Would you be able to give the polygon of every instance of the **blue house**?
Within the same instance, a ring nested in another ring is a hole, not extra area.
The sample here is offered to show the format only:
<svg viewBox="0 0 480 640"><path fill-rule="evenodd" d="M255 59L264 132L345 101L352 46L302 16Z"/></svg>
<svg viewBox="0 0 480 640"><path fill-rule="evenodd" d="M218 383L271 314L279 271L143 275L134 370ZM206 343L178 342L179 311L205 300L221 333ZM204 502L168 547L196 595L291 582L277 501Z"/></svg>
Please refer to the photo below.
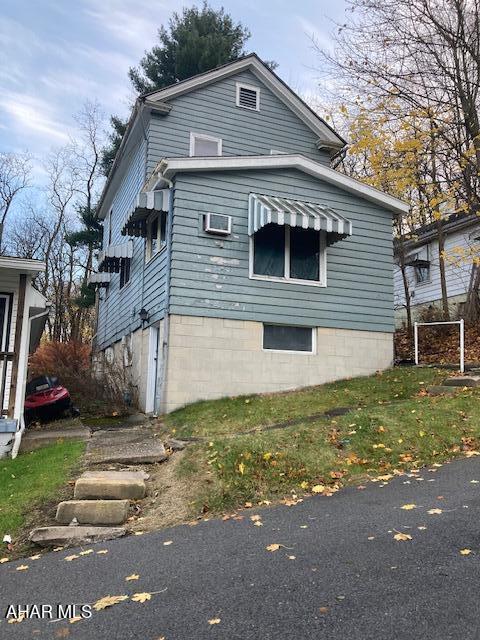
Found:
<svg viewBox="0 0 480 640"><path fill-rule="evenodd" d="M346 142L254 54L139 98L100 201L100 216L104 221L104 245L99 257L99 272L90 279L98 289L98 320L95 341L97 367L119 367L137 395L138 404L145 412L164 413L199 399L293 389L380 370L392 365L394 331L392 216L409 210L406 204L329 167Z"/></svg>

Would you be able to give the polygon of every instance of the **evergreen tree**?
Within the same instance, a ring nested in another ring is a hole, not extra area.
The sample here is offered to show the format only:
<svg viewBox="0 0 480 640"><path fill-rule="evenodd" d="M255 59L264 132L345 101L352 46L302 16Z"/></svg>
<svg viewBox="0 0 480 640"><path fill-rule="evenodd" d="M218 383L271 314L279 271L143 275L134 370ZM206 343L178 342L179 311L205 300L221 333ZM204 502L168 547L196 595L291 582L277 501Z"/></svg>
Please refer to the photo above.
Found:
<svg viewBox="0 0 480 640"><path fill-rule="evenodd" d="M223 9L215 10L205 1L201 7L184 8L182 13L173 13L167 28L161 26L158 32L159 44L154 46L141 60L138 67L131 67L128 74L135 91L140 94L157 90L234 60L245 54L244 46L250 35L249 30L240 23L235 24L230 16ZM110 170L128 124L116 116L112 116L111 121L113 130L109 137L110 143L102 152L102 171L107 175Z"/></svg>

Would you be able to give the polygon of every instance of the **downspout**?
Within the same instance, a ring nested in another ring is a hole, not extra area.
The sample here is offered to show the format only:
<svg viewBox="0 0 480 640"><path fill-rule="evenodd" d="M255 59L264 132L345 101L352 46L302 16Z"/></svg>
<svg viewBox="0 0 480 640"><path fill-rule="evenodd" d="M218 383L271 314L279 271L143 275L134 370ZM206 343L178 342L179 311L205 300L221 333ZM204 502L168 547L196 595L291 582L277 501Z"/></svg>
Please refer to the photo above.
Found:
<svg viewBox="0 0 480 640"><path fill-rule="evenodd" d="M165 413L166 397L167 370L168 366L169 342L170 298L171 263L172 255L173 229L174 190L173 182L162 177L162 179L169 185L170 193L169 208L167 222L167 256L166 279L166 291L164 320L162 344L162 365L161 374L159 382L160 388L160 400L158 409L160 414Z"/></svg>

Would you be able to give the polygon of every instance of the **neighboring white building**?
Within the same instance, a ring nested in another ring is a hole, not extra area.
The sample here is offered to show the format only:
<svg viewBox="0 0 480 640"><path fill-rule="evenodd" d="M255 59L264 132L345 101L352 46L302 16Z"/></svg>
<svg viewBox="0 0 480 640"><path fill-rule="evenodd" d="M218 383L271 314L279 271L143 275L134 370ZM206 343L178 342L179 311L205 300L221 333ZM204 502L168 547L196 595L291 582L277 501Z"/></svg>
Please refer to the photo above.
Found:
<svg viewBox="0 0 480 640"><path fill-rule="evenodd" d="M436 222L416 230L414 239L406 241L405 245L408 285L411 298L412 319L417 320L420 312L431 307L441 307L441 290L438 246ZM445 236L446 272L446 284L451 314L461 311L461 305L465 302L472 270L472 261L468 258L476 246L480 248L480 220L477 216L457 215L453 214L444 220L443 229ZM406 323L405 290L396 250L394 273L395 294L394 298L396 327L400 327ZM453 259L463 251L466 259Z"/></svg>
<svg viewBox="0 0 480 640"><path fill-rule="evenodd" d="M47 311L45 298L32 286L32 279L45 269L45 263L35 260L0 256L0 388L1 406L0 429L0 458L11 451L13 458L17 454L24 426L23 418L28 357L37 347L44 327Z"/></svg>

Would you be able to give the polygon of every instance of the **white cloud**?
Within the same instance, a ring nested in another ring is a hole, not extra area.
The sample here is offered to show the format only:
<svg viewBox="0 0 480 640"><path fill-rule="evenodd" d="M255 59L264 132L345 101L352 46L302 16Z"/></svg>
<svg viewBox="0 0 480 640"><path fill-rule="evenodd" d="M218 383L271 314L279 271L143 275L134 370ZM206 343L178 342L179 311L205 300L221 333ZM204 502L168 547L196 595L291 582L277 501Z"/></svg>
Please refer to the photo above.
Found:
<svg viewBox="0 0 480 640"><path fill-rule="evenodd" d="M57 142L67 142L69 138L65 130L64 124L57 119L56 115L50 106L42 100L26 93L4 91L0 93L0 107L11 119L15 128L22 132L29 131L43 136L46 134L49 138L53 138Z"/></svg>

